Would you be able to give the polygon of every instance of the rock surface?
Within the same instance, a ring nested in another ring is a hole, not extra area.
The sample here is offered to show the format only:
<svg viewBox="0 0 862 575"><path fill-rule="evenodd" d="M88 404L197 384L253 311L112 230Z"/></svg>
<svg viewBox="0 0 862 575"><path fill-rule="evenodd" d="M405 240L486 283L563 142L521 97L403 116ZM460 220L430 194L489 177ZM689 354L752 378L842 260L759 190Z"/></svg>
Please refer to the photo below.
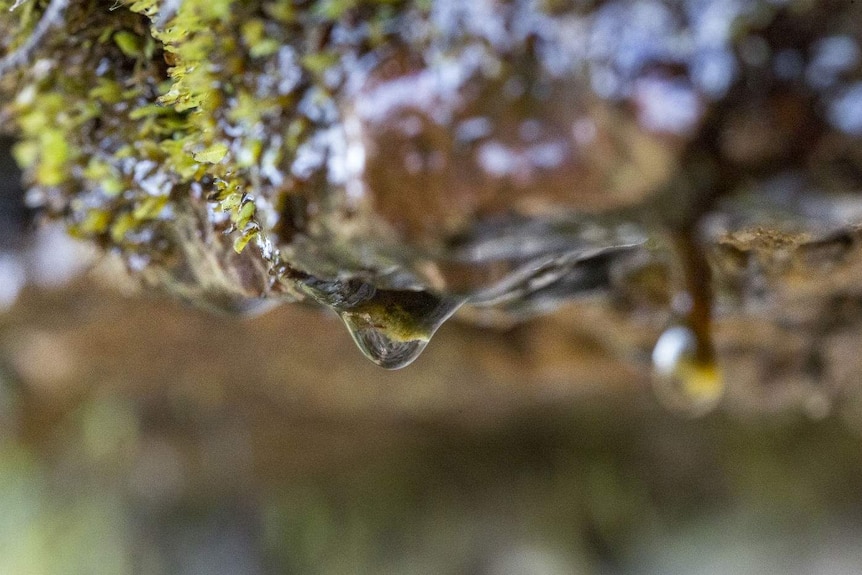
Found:
<svg viewBox="0 0 862 575"><path fill-rule="evenodd" d="M855 2L762 2L663 0L552 3L483 1L475 3L202 2L140 0L107 12L99 3L53 1L42 11L36 2L16 6L2 21L8 53L3 61L4 127L19 139L14 155L25 168L30 203L63 220L71 232L119 255L136 278L204 308L243 314L298 300L320 303L338 312L364 354L383 367L402 367L416 358L440 324L460 307L459 318L507 326L586 295L604 298L586 306L594 336L623 357L642 357L651 347L657 371L669 374L668 401L714 404L717 373L744 390L786 372L813 389L844 377L823 338L838 337L854 322L862 179L862 104L861 7Z"/></svg>

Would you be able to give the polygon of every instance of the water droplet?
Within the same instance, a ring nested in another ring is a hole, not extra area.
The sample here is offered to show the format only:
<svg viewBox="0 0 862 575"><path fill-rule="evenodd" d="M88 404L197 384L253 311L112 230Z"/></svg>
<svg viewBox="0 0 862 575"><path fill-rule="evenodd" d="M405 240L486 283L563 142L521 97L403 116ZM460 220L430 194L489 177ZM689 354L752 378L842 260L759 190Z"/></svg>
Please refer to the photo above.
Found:
<svg viewBox="0 0 862 575"><path fill-rule="evenodd" d="M365 356L377 365L389 369L398 369L409 365L420 355L435 332L465 301L461 298L445 298L420 290L384 290L358 280L323 280L309 276L301 281L300 288L317 301L338 313L359 348Z"/></svg>
<svg viewBox="0 0 862 575"><path fill-rule="evenodd" d="M337 311L350 332L356 344L366 357L377 365L387 369L398 369L409 365L420 355L435 332L463 303L462 299L443 298L421 291L402 291L376 290L373 297L349 309Z"/></svg>
<svg viewBox="0 0 862 575"><path fill-rule="evenodd" d="M419 356L428 343L428 339L419 338L406 341L401 341L396 338L389 337L385 329L371 326L361 319L357 321L357 315L346 313L340 315L357 346L364 355L378 366L388 369L397 369L407 366Z"/></svg>
<svg viewBox="0 0 862 575"><path fill-rule="evenodd" d="M659 400L669 408L693 416L702 415L710 411L719 403L724 391L724 382L711 350L698 349L707 344L699 343L694 331L690 327L674 326L665 331L657 342L652 355L654 388Z"/></svg>

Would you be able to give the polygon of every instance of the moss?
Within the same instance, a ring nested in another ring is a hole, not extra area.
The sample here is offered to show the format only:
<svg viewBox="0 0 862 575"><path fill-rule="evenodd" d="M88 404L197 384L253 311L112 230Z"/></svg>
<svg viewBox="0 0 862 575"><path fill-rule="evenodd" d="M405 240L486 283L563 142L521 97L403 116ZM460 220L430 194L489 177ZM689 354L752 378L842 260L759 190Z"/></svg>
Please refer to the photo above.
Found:
<svg viewBox="0 0 862 575"><path fill-rule="evenodd" d="M51 215L64 219L73 234L90 239L131 259L144 255L154 262L182 249L173 238L171 217L186 202L194 183L200 196L191 198L194 209L211 214L212 232L234 232L233 248L241 252L252 241L273 246L272 230L260 218L260 202L268 208L283 204L282 196L303 188L289 169L299 149L333 121L320 111L334 106L322 78L346 53L368 50L368 38L361 38L349 45L331 46L326 34L339 21L378 20L384 6L391 18L390 2L272 0L253 2L226 0L185 0L181 2L138 0L107 8L98 0L71 4L60 27L0 88L0 93L9 97L1 113L20 140L15 154L35 192ZM34 0L1 17L0 26L5 51L25 43L46 13L47 3ZM277 248L256 254L266 258L272 268L284 269ZM0 11L5 12L11 2L0 0ZM380 42L379 24L372 33Z"/></svg>

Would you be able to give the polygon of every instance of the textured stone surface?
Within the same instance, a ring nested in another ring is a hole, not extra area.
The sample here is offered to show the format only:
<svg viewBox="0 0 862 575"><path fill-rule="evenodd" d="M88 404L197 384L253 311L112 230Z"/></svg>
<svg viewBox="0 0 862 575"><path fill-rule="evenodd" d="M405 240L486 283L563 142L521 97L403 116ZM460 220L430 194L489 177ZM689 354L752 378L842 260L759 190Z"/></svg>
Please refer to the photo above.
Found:
<svg viewBox="0 0 862 575"><path fill-rule="evenodd" d="M751 239L774 238L768 258L811 259L841 268L841 245L851 245L860 205L860 5L836 0L817 2L660 1L573 3L496 2L411 4L257 2L135 2L108 12L96 2L69 6L59 0L42 12L34 2L17 7L4 20L10 43L5 88L4 126L22 138L15 155L25 164L31 199L64 221L71 231L121 255L135 276L206 308L243 313L277 302L313 300L339 312L366 353L381 366L398 367L416 357L441 321L463 303L462 316L493 322L519 320L590 292L627 293L633 318L654 313L641 302L670 302L674 293L687 293L691 310L672 305L682 327L692 330L694 362L711 364L709 255L723 315L745 315L767 301L783 301L769 280L778 269L762 269ZM58 32L36 48L26 42L48 27ZM638 276L652 283L642 290Z"/></svg>

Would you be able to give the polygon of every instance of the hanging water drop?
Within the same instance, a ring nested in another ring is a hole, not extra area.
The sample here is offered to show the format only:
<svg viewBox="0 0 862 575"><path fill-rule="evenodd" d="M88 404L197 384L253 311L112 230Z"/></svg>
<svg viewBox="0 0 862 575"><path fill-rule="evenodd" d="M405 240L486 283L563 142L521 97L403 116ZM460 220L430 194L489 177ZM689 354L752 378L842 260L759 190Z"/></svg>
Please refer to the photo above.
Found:
<svg viewBox="0 0 862 575"><path fill-rule="evenodd" d="M429 340L427 337L417 335L414 339L402 340L387 333L387 329L381 325L376 325L375 320L360 313L352 313L344 312L339 315L347 327L356 345L365 356L377 365L386 369L398 369L406 366L413 362L419 356L426 346Z"/></svg>
<svg viewBox="0 0 862 575"><path fill-rule="evenodd" d="M359 280L326 280L307 275L299 281L298 287L315 300L336 312L347 327L354 341L365 356L377 365L387 369L398 369L409 365L420 355L435 332L464 302L463 298L445 298L420 290L384 290Z"/></svg>
<svg viewBox="0 0 862 575"><path fill-rule="evenodd" d="M424 291L399 291L377 290L373 297L348 309L338 311L356 344L366 357L377 365L387 369L398 369L409 365L420 355L435 332L463 303L461 299L441 298Z"/></svg>
<svg viewBox="0 0 862 575"><path fill-rule="evenodd" d="M724 382L714 358L714 354L708 341L700 341L694 330L688 327L677 325L666 330L657 341L652 354L654 388L659 400L670 408L694 416L702 415L712 410L719 403L724 391Z"/></svg>
<svg viewBox="0 0 862 575"><path fill-rule="evenodd" d="M703 415L717 406L724 392L724 381L717 364L712 335L712 300L711 269L698 238L697 226L693 224L669 232L667 236L677 256L684 282L684 287L673 300L673 306L680 319L659 337L652 354L654 388L659 400L669 408L693 416Z"/></svg>

